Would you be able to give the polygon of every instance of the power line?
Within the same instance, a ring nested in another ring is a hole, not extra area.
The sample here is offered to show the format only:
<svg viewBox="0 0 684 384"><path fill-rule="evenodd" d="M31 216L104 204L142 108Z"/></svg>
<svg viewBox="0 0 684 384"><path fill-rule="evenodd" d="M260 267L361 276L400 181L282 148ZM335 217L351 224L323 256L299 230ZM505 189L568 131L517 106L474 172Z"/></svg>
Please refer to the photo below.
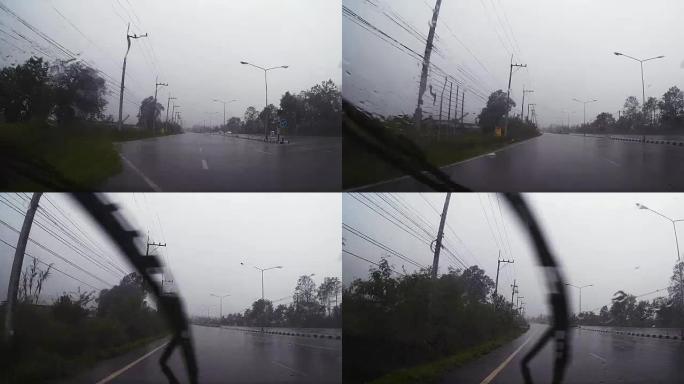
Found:
<svg viewBox="0 0 684 384"><path fill-rule="evenodd" d="M357 258L365 261L376 266L380 267L380 264L367 259L363 257L353 253L345 249L341 251L346 254L348 254ZM398 274L402 275L407 276L405 273L396 271L395 269L390 266L389 265L390 270Z"/></svg>
<svg viewBox="0 0 684 384"><path fill-rule="evenodd" d="M405 261L419 268L425 268L425 266L405 255L389 247L368 235L353 227L343 222L343 229L344 229L362 239L377 247L386 251L392 255L396 256Z"/></svg>

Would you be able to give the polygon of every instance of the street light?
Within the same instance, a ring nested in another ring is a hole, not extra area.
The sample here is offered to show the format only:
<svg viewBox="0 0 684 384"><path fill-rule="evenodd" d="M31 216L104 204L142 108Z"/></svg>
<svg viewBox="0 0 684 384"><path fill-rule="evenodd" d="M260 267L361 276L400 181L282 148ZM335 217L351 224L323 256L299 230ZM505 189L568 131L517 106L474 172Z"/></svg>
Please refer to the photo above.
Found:
<svg viewBox="0 0 684 384"><path fill-rule="evenodd" d="M220 319L222 319L222 303L223 299L229 296L230 296L230 294L222 295L217 295L212 293L209 295L215 297L219 298L220 304Z"/></svg>
<svg viewBox="0 0 684 384"><path fill-rule="evenodd" d="M260 268L256 266L252 266L256 269L260 271L261 271L262 289L262 300L264 300L264 272L268 270L276 269L280 269L284 268L281 266L277 266L266 268ZM239 263L244 266L246 266L247 265L243 262Z"/></svg>
<svg viewBox="0 0 684 384"><path fill-rule="evenodd" d="M643 64L644 62L656 59L660 59L665 57L663 55L646 59L638 59L634 57L618 52L615 52L613 53L617 56L623 56L634 60L640 62L641 67L642 89L642 105L646 104L645 103L645 92L644 79Z"/></svg>
<svg viewBox="0 0 684 384"><path fill-rule="evenodd" d="M591 284L583 286L576 286L572 284L566 283L565 285L573 287L578 289L579 291L579 305L578 318L581 313L581 297L582 289L585 288L594 286Z"/></svg>
<svg viewBox="0 0 684 384"><path fill-rule="evenodd" d="M593 99L594 100L585 101L579 100L575 98L572 99L572 100L583 104L584 106L584 125L586 125L586 104L592 103L597 101L599 100Z"/></svg>
<svg viewBox="0 0 684 384"><path fill-rule="evenodd" d="M225 127L226 123L226 104L237 101L236 99L232 100L227 102L219 99L213 99L214 102L218 102L222 103L224 107L223 112L223 124Z"/></svg>
<svg viewBox="0 0 684 384"><path fill-rule="evenodd" d="M267 72L274 69L286 69L290 67L287 65L279 66L268 68L264 68L260 66L255 65L245 61L240 61L241 64L245 65L249 65L264 71L265 89L265 109L268 105L268 93L267 76ZM267 121L265 121L265 139L268 140L268 130ZM266 115L265 118L266 120Z"/></svg>
<svg viewBox="0 0 684 384"><path fill-rule="evenodd" d="M671 222L672 224L676 247L677 260L679 268L680 288L680 298L682 302L682 311L684 311L684 284L682 280L682 265L677 233L676 228L676 222L684 222L684 219L673 219L667 216L640 203L636 203L637 208L641 210L646 210L650 211L667 220ZM684 328L681 328L681 335L684 339Z"/></svg>

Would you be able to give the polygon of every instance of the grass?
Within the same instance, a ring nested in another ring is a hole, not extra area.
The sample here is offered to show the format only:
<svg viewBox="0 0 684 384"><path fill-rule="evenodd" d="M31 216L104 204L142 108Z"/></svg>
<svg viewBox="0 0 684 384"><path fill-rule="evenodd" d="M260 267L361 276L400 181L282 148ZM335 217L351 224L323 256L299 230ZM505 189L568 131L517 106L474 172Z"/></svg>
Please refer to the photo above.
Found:
<svg viewBox="0 0 684 384"><path fill-rule="evenodd" d="M44 173L51 184L61 185L65 183L77 190L94 190L110 177L122 171L122 166L115 146L115 142L141 139L160 135L154 133L135 129L118 132L105 129L95 124L82 123L72 127L54 127L42 122L0 123L0 143L25 158L39 164L44 164L46 169L36 170ZM34 182L28 177L14 175L6 180L0 179L0 188L7 190L23 190L42 191L49 187Z"/></svg>
<svg viewBox="0 0 684 384"><path fill-rule="evenodd" d="M389 373L370 382L370 384L432 384L442 379L447 372L485 355L518 337L523 332L516 332L481 344L467 349L459 353L431 362Z"/></svg>
<svg viewBox="0 0 684 384"><path fill-rule="evenodd" d="M443 138L439 140L435 139L425 138L418 140L413 140L422 150L428 161L438 167L448 165L497 150L516 142L516 140L509 140L485 135L479 132L467 132L454 137ZM373 154L364 151L354 147L356 144L352 142L346 143L343 147L343 183L344 189L359 187L403 176L402 172Z"/></svg>

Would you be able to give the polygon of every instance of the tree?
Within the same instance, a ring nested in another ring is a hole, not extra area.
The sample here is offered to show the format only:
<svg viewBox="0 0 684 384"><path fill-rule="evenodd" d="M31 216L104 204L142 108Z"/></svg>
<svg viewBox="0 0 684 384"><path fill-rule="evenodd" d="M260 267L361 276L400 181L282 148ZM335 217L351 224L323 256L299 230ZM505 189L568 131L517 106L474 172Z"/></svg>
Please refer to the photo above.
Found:
<svg viewBox="0 0 684 384"><path fill-rule="evenodd" d="M494 281L485 274L485 271L475 266L471 266L463 271L461 276L464 282L466 295L473 301L481 303L485 303L495 285Z"/></svg>
<svg viewBox="0 0 684 384"><path fill-rule="evenodd" d="M98 300L97 315L101 317L111 317L124 322L132 312L133 313L147 307L145 302L146 292L142 276L136 272L133 272L123 278L120 283L109 289L105 289L100 292Z"/></svg>
<svg viewBox="0 0 684 384"><path fill-rule="evenodd" d="M48 63L41 58L31 57L24 64L13 67L6 67L0 70L0 105L5 121L10 122L25 121L35 117L44 119L48 115L52 105L52 90L49 83Z"/></svg>
<svg viewBox="0 0 684 384"><path fill-rule="evenodd" d="M516 105L514 101L509 99L506 92L501 90L497 90L490 95L486 105L478 116L479 124L484 133L489 134L493 133L495 129L500 123L505 114L511 110Z"/></svg>
<svg viewBox="0 0 684 384"><path fill-rule="evenodd" d="M642 112L644 116L646 116L650 124L654 124L655 120L656 109L658 108L658 101L657 99L653 97L649 97L644 104Z"/></svg>
<svg viewBox="0 0 684 384"><path fill-rule="evenodd" d="M245 316L250 324L257 326L263 327L271 325L271 320L273 316L273 309L272 302L264 299L260 299L254 302L253 302L251 310L249 312L245 312Z"/></svg>
<svg viewBox="0 0 684 384"><path fill-rule="evenodd" d="M272 130L278 130L278 109L272 104L267 105L259 114L259 120L266 122L267 126Z"/></svg>
<svg viewBox="0 0 684 384"><path fill-rule="evenodd" d="M63 62L57 64L54 69L57 73L54 77L55 97L55 114L59 123L68 123L72 121L76 118L85 119L104 118L103 111L107 103L104 97L106 93L106 84L104 78L101 77L95 69L85 66L79 62L73 62L67 65Z"/></svg>
<svg viewBox="0 0 684 384"><path fill-rule="evenodd" d="M249 106L246 110L244 114L244 127L245 133L259 133L260 128L261 130L259 119L259 113L253 106Z"/></svg>
<svg viewBox="0 0 684 384"><path fill-rule="evenodd" d="M319 286L317 294L318 300L325 306L329 316L332 311L332 304L333 298L336 300L340 289L341 283L337 277L325 277L323 283ZM335 302L335 307L337 304Z"/></svg>
<svg viewBox="0 0 684 384"><path fill-rule="evenodd" d="M294 300L297 305L310 303L315 302L316 292L316 285L312 278L308 275L303 275L299 277L293 296Z"/></svg>
<svg viewBox="0 0 684 384"><path fill-rule="evenodd" d="M239 132L241 128L242 123L240 118L238 117L231 117L227 122L226 126L226 130L235 133Z"/></svg>
<svg viewBox="0 0 684 384"><path fill-rule="evenodd" d="M640 104L638 100L635 96L630 96L625 100L623 114L626 119L632 122L636 122L640 120L642 115L641 116L641 111Z"/></svg>
<svg viewBox="0 0 684 384"><path fill-rule="evenodd" d="M607 131L615 125L616 121L612 114L606 112L602 112L597 116L595 120L591 125L596 131L603 132Z"/></svg>
<svg viewBox="0 0 684 384"><path fill-rule="evenodd" d="M684 93L677 86L673 86L664 94L661 100L658 104L658 106L661 111L661 118L664 123L671 126L681 124L684 119Z"/></svg>
<svg viewBox="0 0 684 384"><path fill-rule="evenodd" d="M42 291L43 285L51 274L52 264L48 265L47 269L43 270L38 265L38 260L34 258L29 267L22 273L17 297L19 302L30 304L36 304Z"/></svg>
<svg viewBox="0 0 684 384"><path fill-rule="evenodd" d="M142 101L139 109L138 120L138 126L148 129L152 129L153 121L160 121L161 113L164 109L163 105L157 102L155 106L154 96L149 96ZM159 128L162 126L158 125L156 126Z"/></svg>
<svg viewBox="0 0 684 384"><path fill-rule="evenodd" d="M298 134L298 130L299 122L303 120L305 111L304 100L300 97L293 95L289 92L287 92L281 97L279 114L288 122L287 133L293 132L294 136Z"/></svg>

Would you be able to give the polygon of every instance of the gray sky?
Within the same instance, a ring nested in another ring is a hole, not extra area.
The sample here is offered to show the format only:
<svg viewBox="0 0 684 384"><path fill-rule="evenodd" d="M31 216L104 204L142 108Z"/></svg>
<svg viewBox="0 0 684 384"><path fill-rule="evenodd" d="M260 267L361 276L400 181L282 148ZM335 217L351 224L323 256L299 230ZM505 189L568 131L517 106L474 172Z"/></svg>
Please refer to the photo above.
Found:
<svg viewBox="0 0 684 384"><path fill-rule="evenodd" d="M287 91L297 93L330 78L340 85L341 77L341 21L339 0L270 0L230 1L208 0L191 1L115 0L53 0L35 1L3 0L4 4L33 26L109 75L118 84L121 78L121 67L126 48L126 23L131 22L132 33L149 33L149 37L133 41L127 64L124 115L131 114L128 123L137 121L137 110L141 100L154 94L155 76L170 87L161 87L157 99L166 107L169 93L175 96L186 126L212 119L215 124L223 118L223 106L211 99L238 100L228 106L227 116L242 116L247 106L264 107L264 87L263 72L255 68L241 65L239 61L247 61L263 67L287 65L291 67L269 72L269 103L279 105L280 96ZM0 10L0 29L13 36L0 32L0 49L3 53L0 65L22 62L30 56L30 43L14 35L12 28L42 47L49 47L49 54L62 59L66 57L4 11ZM118 87L110 83L112 91L106 113L118 117ZM8 42L27 51L22 52L11 46Z"/></svg>
<svg viewBox="0 0 684 384"><path fill-rule="evenodd" d="M636 209L637 201L674 219L684 218L684 194L556 194L526 194L568 283L580 286L591 284L595 286L583 290L582 310L591 310L609 304L613 293L620 289L636 295L667 287L676 261L675 243L671 223L649 211ZM494 280L496 274L497 256L500 248L503 259L515 259L515 264L502 264L499 281L499 292L510 299L512 283L516 279L529 316L547 312L545 283L527 235L503 198L499 196L501 211L495 194L452 194L445 230L446 246L468 266L477 264ZM361 203L358 199L389 217L386 213L365 198L370 199L388 212L414 227L412 223L391 208L385 200L398 207L431 233L430 241L435 238L440 219L436 211L441 212L446 194L433 193L420 194L364 194L343 194L343 222L423 265L431 265L433 257L428 245L394 225ZM346 250L375 262L388 253L346 230L342 234ZM343 277L346 286L355 278L367 278L370 263L344 253L343 258ZM450 265L464 268L447 252L443 252L440 261L440 274ZM394 256L387 259L399 271L404 264L410 272L416 268ZM578 306L578 291L571 287L571 310L576 313ZM684 243L684 224L680 229L680 243ZM658 295L644 296L650 300ZM427 239L427 234L417 229Z"/></svg>
<svg viewBox="0 0 684 384"><path fill-rule="evenodd" d="M150 242L167 243L167 248L159 248L158 253L169 268L190 312L197 315L206 314L209 306L212 316L218 316L218 300L209 293L232 295L223 301L223 313L242 311L261 296L261 273L254 268L241 266L240 261L264 268L280 265L284 268L265 272L265 298L272 300L285 299L275 304L289 304L298 276L314 273L313 279L318 284L327 276L341 277L341 240L340 236L341 198L340 194L200 194L136 194L108 194L111 200L121 205L124 216L134 228L150 236ZM66 194L47 194L42 197L40 206L66 226L83 242L89 241L70 224L67 215L102 248L100 261L107 257L126 271L132 270L102 232ZM111 284L118 283L123 275L111 273L97 266L44 230L40 225L75 245L40 209L30 235L33 239L94 275ZM99 289L106 287L105 283L69 264L30 242L26 252ZM26 195L0 194L0 219L19 230L28 199ZM55 271L45 285L41 300L50 302L63 292L94 289ZM14 250L0 242L0 297L5 298ZM16 246L18 234L0 224L0 239ZM18 207L22 214L12 210ZM27 256L25 266L31 261Z"/></svg>
<svg viewBox="0 0 684 384"><path fill-rule="evenodd" d="M582 123L583 106L571 99L600 100L587 106L587 121L591 120L602 110L616 115L629 95L637 96L641 102L641 79L639 62L612 54L617 51L642 59L664 55L664 59L645 63L646 96L660 97L672 85L684 88L684 54L680 43L684 37L680 16L684 13L684 2L677 0L555 0L522 0L513 2L497 0L461 1L443 0L437 24L432 63L464 82L467 88L465 105L466 121L471 121L480 111L490 93L498 89L506 91L511 53L516 63L527 64L527 68L513 73L511 96L520 109L523 86L535 91L524 100L535 104L540 124L566 124L568 110L572 124ZM403 113L412 114L416 106L421 62L386 42L344 17L343 22L343 57L344 63L343 96L371 111L382 115ZM343 0L343 5L415 52L423 54L435 0ZM428 91L425 95L426 110L438 116L440 95L444 82L443 74L431 73L430 82L438 91L435 107ZM448 88L444 97L444 116L447 116ZM409 32L412 27L423 37L423 41ZM484 99L473 96L473 92L479 93Z"/></svg>

